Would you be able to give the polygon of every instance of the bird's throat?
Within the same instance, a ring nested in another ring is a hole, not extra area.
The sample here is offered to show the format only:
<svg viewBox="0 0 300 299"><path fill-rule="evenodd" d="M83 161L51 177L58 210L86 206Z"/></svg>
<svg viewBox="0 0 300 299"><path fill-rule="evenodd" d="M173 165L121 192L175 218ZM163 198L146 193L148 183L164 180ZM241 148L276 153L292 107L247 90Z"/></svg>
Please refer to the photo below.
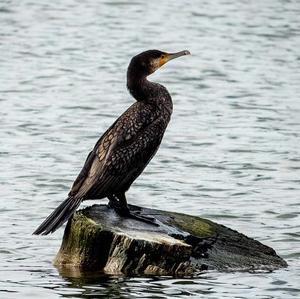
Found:
<svg viewBox="0 0 300 299"><path fill-rule="evenodd" d="M147 101L151 96L151 92L153 88L153 83L147 80L147 77L142 75L138 76L137 75L127 76L127 87L131 95L138 101Z"/></svg>

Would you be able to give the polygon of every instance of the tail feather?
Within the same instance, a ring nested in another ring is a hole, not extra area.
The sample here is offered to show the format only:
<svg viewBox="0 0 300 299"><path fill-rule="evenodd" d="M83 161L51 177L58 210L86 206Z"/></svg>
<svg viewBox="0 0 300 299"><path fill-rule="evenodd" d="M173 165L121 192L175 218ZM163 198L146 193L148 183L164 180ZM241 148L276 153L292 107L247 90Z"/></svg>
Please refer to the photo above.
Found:
<svg viewBox="0 0 300 299"><path fill-rule="evenodd" d="M69 197L63 201L44 221L33 233L33 234L37 235L41 234L46 235L50 233L52 233L65 223L74 213L80 204L82 200L82 198Z"/></svg>

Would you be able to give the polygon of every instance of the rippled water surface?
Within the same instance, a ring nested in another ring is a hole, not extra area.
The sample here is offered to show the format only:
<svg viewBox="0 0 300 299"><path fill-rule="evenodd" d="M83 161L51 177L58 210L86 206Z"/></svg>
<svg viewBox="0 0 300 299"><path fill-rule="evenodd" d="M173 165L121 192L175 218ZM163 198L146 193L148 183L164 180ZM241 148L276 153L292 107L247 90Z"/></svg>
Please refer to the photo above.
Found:
<svg viewBox="0 0 300 299"><path fill-rule="evenodd" d="M7 298L245 298L300 298L300 201L300 100L300 2L271 0L259 1L237 1L229 0L207 1L75 1L1 0L0 5L0 132L1 194L0 225L0 298ZM31 236L32 231L65 197L87 154L103 131L133 102L126 89L125 82L127 65L132 56L150 47L170 51L188 49L194 54L166 65L150 78L164 84L169 90L174 100L174 113L161 147L154 159L128 192L128 199L130 203L200 215L227 225L259 240L275 249L289 264L289 268L271 273L225 273L207 272L197 278L136 278L89 276L79 279L58 271L50 264L60 245L63 229L48 237Z"/></svg>

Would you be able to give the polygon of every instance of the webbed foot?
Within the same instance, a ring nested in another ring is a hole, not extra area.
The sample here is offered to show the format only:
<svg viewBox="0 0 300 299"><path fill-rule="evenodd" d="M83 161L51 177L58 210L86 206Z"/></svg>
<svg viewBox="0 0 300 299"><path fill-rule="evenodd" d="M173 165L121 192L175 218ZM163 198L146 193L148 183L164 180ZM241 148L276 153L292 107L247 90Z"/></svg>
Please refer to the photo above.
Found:
<svg viewBox="0 0 300 299"><path fill-rule="evenodd" d="M109 207L114 209L116 213L120 216L125 217L132 219L133 219L149 224L157 226L159 226L160 225L156 223L156 219L153 217L152 217L141 215L139 211L130 211L129 208L123 208L118 204L111 202L109 202Z"/></svg>
<svg viewBox="0 0 300 299"><path fill-rule="evenodd" d="M116 213L120 216L129 218L133 219L149 224L156 226L160 225L156 223L156 219L153 217L145 216L140 213L140 210L137 210L131 211L128 207L125 196L119 196L120 200L115 196L113 195L108 197L109 199L108 207L114 209Z"/></svg>
<svg viewBox="0 0 300 299"><path fill-rule="evenodd" d="M132 211L128 210L129 212L130 213L125 216L132 219L138 220L142 222L156 226L160 226L158 225L160 224L156 223L156 219L153 217L146 216L142 215L138 212L136 211Z"/></svg>

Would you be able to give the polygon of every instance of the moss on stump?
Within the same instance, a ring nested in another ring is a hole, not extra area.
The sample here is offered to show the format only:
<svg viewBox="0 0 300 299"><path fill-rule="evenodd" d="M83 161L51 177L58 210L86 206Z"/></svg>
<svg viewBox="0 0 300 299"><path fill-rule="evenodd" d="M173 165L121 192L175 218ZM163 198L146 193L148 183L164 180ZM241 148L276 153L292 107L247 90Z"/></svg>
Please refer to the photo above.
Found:
<svg viewBox="0 0 300 299"><path fill-rule="evenodd" d="M61 269L76 269L80 271L101 271L111 274L123 273L127 274L182 275L189 275L205 269L228 270L272 270L287 266L286 262L276 254L273 249L224 226L199 217L170 212L130 206L131 210L139 210L142 214L155 217L159 225L158 227L135 220L120 217L111 209L104 205L94 205L77 212L67 225L64 235L62 244L54 263Z"/></svg>

